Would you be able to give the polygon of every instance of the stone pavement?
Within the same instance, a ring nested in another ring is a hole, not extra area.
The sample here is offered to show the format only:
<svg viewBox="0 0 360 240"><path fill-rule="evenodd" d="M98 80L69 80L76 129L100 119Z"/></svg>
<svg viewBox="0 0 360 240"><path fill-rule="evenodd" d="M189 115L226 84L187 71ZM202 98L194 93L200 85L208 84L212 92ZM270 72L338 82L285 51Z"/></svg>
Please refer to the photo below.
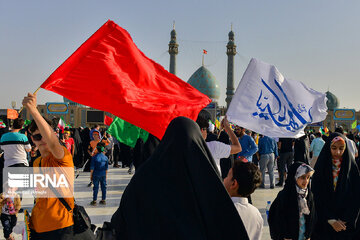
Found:
<svg viewBox="0 0 360 240"><path fill-rule="evenodd" d="M107 197L105 206L101 205L93 206L89 204L92 199L92 187L88 187L90 173L80 173L80 176L75 181L75 198L78 204L84 206L91 219L92 222L98 226L102 226L103 221L110 221L112 214L115 212L119 205L121 196L128 183L133 175L128 174L127 168L114 168L110 167L109 169L107 183ZM252 196L253 203L259 210L263 216L264 220L266 216L265 210L267 201L273 201L281 188L269 189L269 180L267 174L266 179L266 189L257 189ZM21 239L21 235L24 224L23 214L18 214L18 221L16 226L14 229L14 235L16 240ZM23 208L31 211L33 204L33 199L23 199L22 204ZM264 221L264 226L262 240L266 240L270 239L269 231L266 219ZM101 200L101 191L99 188L98 201ZM1 226L0 239L4 239Z"/></svg>

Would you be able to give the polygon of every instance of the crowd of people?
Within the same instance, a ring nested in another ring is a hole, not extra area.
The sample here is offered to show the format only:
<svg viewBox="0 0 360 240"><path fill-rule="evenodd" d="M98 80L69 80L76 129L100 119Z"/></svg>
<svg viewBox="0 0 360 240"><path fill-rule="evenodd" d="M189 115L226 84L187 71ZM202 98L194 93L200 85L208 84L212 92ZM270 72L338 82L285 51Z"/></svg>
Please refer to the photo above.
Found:
<svg viewBox="0 0 360 240"><path fill-rule="evenodd" d="M268 215L271 239L360 239L360 225L357 221L360 209L359 143L360 135L346 134L340 126L326 135L311 131L299 138L273 138L252 132L240 126L231 126L226 117L221 121L221 130L213 127L206 111L201 111L196 122L183 117L174 118L161 141L150 134L146 142L139 138L134 149L121 143L98 125L88 128L66 129L62 132L50 121L42 117L37 109L36 95L29 94L23 99L23 104L33 117L33 121L24 128L24 120L20 118L14 120L8 132L1 132L0 145L2 153L2 167L71 167L90 172L90 182L87 186L93 186L93 199L88 204L96 205L100 185L102 195L99 204L106 205L106 180L109 167L127 167L129 174L135 173L122 196L119 207L112 217L111 224L116 239L261 239L264 222L259 210L252 204L251 196L257 188L265 189L265 174L269 174L270 188L283 187L273 202ZM74 239L73 215L58 198L36 198L30 221L31 239ZM21 195L4 193L0 195L1 219L5 239L13 239L11 232L17 221L16 215L21 211ZM74 198L64 198L72 210L74 207ZM279 175L277 184L274 173L277 168Z"/></svg>

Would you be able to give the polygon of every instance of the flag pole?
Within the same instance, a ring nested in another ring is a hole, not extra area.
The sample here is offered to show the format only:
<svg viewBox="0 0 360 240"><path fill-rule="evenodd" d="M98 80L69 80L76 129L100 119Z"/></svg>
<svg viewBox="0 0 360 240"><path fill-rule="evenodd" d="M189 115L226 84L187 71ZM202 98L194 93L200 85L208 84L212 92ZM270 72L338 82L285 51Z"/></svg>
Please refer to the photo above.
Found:
<svg viewBox="0 0 360 240"><path fill-rule="evenodd" d="M34 92L33 94L35 94L39 91L41 87L38 87ZM20 114L24 107L22 106L19 111L18 114Z"/></svg>

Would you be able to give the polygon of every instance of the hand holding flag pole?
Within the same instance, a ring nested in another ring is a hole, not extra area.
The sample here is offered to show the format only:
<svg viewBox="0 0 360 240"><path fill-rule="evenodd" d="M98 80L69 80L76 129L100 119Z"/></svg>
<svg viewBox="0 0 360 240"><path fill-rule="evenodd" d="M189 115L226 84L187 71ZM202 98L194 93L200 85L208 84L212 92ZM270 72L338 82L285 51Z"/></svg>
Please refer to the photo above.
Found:
<svg viewBox="0 0 360 240"><path fill-rule="evenodd" d="M33 95L34 95L39 91L41 87L39 87L34 91ZM20 114L24 107L22 106L19 111L18 114Z"/></svg>

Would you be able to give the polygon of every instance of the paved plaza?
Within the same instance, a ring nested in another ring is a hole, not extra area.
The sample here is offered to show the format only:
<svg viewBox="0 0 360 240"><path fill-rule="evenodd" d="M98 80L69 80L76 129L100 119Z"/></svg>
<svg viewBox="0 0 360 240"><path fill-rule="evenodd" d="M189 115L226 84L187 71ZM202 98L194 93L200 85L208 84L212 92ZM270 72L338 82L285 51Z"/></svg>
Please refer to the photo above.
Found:
<svg viewBox="0 0 360 240"><path fill-rule="evenodd" d="M90 203L92 199L92 187L88 187L90 173L80 173L80 176L75 181L75 198L78 204L84 206L91 219L92 222L98 226L102 226L103 221L110 221L112 214L115 212L119 205L121 196L128 183L133 175L128 174L127 168L115 168L109 167L108 180L106 205L91 206ZM265 207L267 201L273 201L281 188L269 189L269 180L267 174L266 181L266 189L257 189L252 196L253 203L259 210L263 216L264 219L266 219ZM23 214L21 212L18 216L18 223L14 230L14 235L16 240L21 239L21 233L24 226ZM33 204L33 199L23 199L22 203L22 207L31 211ZM270 239L268 226L266 220L264 222L264 228L262 238L264 240ZM99 188L98 200L101 199L101 191ZM0 239L4 239L2 230L1 228Z"/></svg>

